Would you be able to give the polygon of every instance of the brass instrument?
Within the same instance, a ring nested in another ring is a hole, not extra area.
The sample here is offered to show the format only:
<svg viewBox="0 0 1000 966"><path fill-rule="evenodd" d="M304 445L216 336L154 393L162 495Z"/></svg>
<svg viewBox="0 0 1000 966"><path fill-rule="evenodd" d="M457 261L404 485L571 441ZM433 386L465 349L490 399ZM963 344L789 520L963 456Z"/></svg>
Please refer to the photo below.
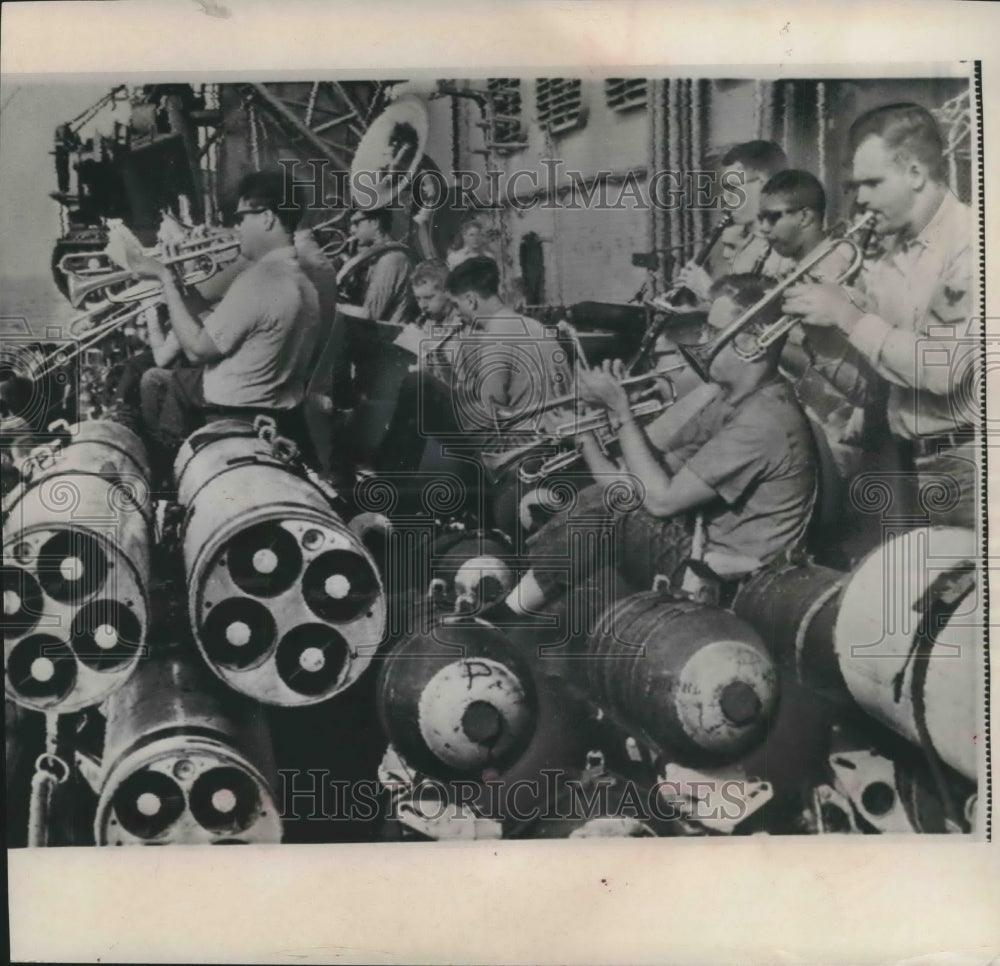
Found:
<svg viewBox="0 0 1000 966"><path fill-rule="evenodd" d="M349 217L351 211L345 210L307 229L313 234L320 252L328 259L333 259L345 253L349 256L355 252L350 250L356 246L356 239L340 225Z"/></svg>
<svg viewBox="0 0 1000 966"><path fill-rule="evenodd" d="M111 256L108 251L89 251L87 252L70 252L62 256L57 265L58 270L68 276L92 276L110 273L122 268ZM221 241L235 241L230 231L223 229L211 229L204 236L188 238L181 242L162 249L158 247L142 249L144 254L157 259L166 256L183 255L192 258L204 253Z"/></svg>
<svg viewBox="0 0 1000 966"><path fill-rule="evenodd" d="M380 209L395 202L412 181L424 156L430 127L430 115L425 102L415 95L407 94L397 98L372 122L358 146L351 164L350 183L354 204L366 210Z"/></svg>
<svg viewBox="0 0 1000 966"><path fill-rule="evenodd" d="M527 485L533 485L557 472L567 469L583 457L579 449L564 450L564 444L588 433L594 433L602 450L606 451L609 443L616 437L617 430L612 427L609 412L596 410L585 414L579 414L550 430L528 430L529 439L519 445L495 453L483 452L482 459L487 469L496 476L533 451L555 449L555 453L543 459L537 469L529 470L523 464L518 471L518 478ZM676 389L666 373L685 367L680 365L667 369L624 378L620 384L625 388L662 381L670 388L670 399L655 398L639 399L630 406L635 418L654 417L677 401ZM518 426L547 412L574 406L578 400L578 394L571 393L553 398L527 415L499 410L496 415L497 432L516 432ZM574 328L566 321L558 325L573 341L579 367L588 368L581 344Z"/></svg>
<svg viewBox="0 0 1000 966"><path fill-rule="evenodd" d="M42 359L39 365L26 374L29 379L40 379L57 370L84 352L94 347L112 333L120 330L135 320L155 302L151 301L135 300L135 304L127 307L121 306L93 327L85 331L82 337L68 348L60 347L56 348ZM71 333L77 331L80 323L84 322L105 311L111 307L109 303L102 303L96 310L78 317L69 324Z"/></svg>
<svg viewBox="0 0 1000 966"><path fill-rule="evenodd" d="M106 302L121 303L145 299L157 293L160 287L158 282L145 280L116 293L115 289L135 279L135 274L126 268L114 271L95 273L83 279L68 275L70 301L78 307L94 296L102 296ZM161 260L163 265L170 267L193 261L197 264L178 278L182 285L195 285L205 281L217 274L239 254L240 242L234 238L224 241L213 241L206 245L204 239L196 240L202 244L195 250L185 250L198 243L192 242L176 255Z"/></svg>
<svg viewBox="0 0 1000 966"><path fill-rule="evenodd" d="M836 279L837 284L848 284L856 275L864 261L864 250L850 236L869 229L874 219L873 213L867 213L844 231L840 237L830 239L802 261L791 274L765 293L755 304L747 309L705 344L691 346L678 346L683 357L704 381L709 381L709 372L712 362L724 346L731 342L739 333L753 325L758 315L780 297L790 287L806 278L814 267L844 245L852 251L851 263ZM756 334L754 347L749 350L733 345L734 351L744 361L752 362L760 359L771 345L781 338L799 321L797 316L784 315Z"/></svg>
<svg viewBox="0 0 1000 966"><path fill-rule="evenodd" d="M665 313L661 321L648 326L638 349L626 366L626 371L631 372L647 357L670 320L670 315L685 304L693 304L697 301L691 292L683 285L675 284L663 295L647 302L647 307L656 312ZM705 264L725 230L733 223L733 211L727 211L709 235L705 243L693 259L693 263L700 267Z"/></svg>

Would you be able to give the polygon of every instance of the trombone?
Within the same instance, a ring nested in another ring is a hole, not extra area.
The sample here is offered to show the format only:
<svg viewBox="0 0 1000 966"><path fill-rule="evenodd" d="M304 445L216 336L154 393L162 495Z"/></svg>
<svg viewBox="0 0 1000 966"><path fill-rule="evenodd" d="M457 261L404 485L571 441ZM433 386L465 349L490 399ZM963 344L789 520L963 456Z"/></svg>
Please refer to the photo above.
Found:
<svg viewBox="0 0 1000 966"><path fill-rule="evenodd" d="M830 239L802 261L791 274L770 289L755 303L706 343L692 346L678 345L679 350L686 361L704 381L708 381L711 364L720 351L741 332L753 326L758 316L790 287L804 279L817 264L830 256L839 248L846 246L851 250L851 263L836 279L836 284L849 284L860 269L864 259L864 246L850 237L858 233L870 231L874 222L874 213L869 212L859 219L838 237ZM738 357L748 362L758 361L769 347L785 335L799 320L797 316L784 315L756 331L753 349L741 348L734 343L733 348Z"/></svg>
<svg viewBox="0 0 1000 966"><path fill-rule="evenodd" d="M86 331L81 338L68 347L58 346L40 360L37 365L24 374L27 379L39 380L51 374L107 337L135 320L154 303L150 301L146 302L137 300L135 305L127 308L120 307L99 323ZM76 318L69 324L70 333L78 331L79 325L110 308L110 303L102 303L97 309Z"/></svg>

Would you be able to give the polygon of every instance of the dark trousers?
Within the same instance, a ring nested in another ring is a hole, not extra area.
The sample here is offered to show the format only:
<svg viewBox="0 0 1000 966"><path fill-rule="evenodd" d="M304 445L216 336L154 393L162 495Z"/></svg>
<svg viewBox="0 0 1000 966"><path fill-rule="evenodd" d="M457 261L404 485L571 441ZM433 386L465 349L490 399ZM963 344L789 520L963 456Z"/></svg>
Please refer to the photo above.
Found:
<svg viewBox="0 0 1000 966"><path fill-rule="evenodd" d="M396 408L388 428L374 456L373 463L375 469L383 472L415 470L419 468L429 437L453 436L459 432L454 415L451 392L441 381L417 371L405 377L400 387Z"/></svg>
<svg viewBox="0 0 1000 966"><path fill-rule="evenodd" d="M914 517L926 517L929 525L960 527L974 529L976 520L976 505L980 498L981 481L980 468L981 447L971 438L966 442L955 445L941 445L922 451L909 440L902 443L903 465L912 468L905 494L907 502L906 512Z"/></svg>
<svg viewBox="0 0 1000 966"><path fill-rule="evenodd" d="M259 414L275 420L277 434L291 440L297 445L304 460L311 465L315 465L315 454L304 416L302 404L291 409L278 410L261 407L226 407L206 402L203 390L203 370L199 368L183 368L172 370L153 370L143 379L144 413L148 405L151 417L155 413L156 423L148 428L148 435L163 465L169 466L184 440L205 423L223 419L240 419L252 422Z"/></svg>

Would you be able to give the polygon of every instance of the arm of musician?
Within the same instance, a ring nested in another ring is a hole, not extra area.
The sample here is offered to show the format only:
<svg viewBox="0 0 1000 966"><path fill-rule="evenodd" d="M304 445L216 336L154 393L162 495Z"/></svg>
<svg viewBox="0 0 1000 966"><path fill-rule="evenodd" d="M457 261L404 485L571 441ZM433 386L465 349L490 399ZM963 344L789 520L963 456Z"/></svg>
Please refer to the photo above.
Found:
<svg viewBox="0 0 1000 966"><path fill-rule="evenodd" d="M165 270L161 276L165 301L168 309L171 327L188 361L196 365L209 363L222 357L222 353L216 344L191 312L180 293L169 270Z"/></svg>
<svg viewBox="0 0 1000 966"><path fill-rule="evenodd" d="M674 284L685 287L695 294L700 302L708 302L712 282L712 278L704 268L698 265L693 260L679 270Z"/></svg>
<svg viewBox="0 0 1000 966"><path fill-rule="evenodd" d="M365 296L364 308L369 318L376 320L388 320L400 297L400 293L406 291L410 273L410 263L405 253L398 251L391 251L378 258L371 272Z"/></svg>
<svg viewBox="0 0 1000 966"><path fill-rule="evenodd" d="M592 474L606 484L616 478L626 481L632 478L629 473L624 473L619 465L607 456L598 442L595 434L591 432L582 435L579 440L579 446L581 454L585 463Z"/></svg>
<svg viewBox="0 0 1000 966"><path fill-rule="evenodd" d="M618 438L628 472L641 481L644 489L642 507L653 516L663 518L672 516L700 506L714 498L716 494L705 482L685 467L681 467L675 475L671 476L648 443L642 429L635 421L630 409L618 412L621 423Z"/></svg>
<svg viewBox="0 0 1000 966"><path fill-rule="evenodd" d="M646 427L645 432L650 444L656 449L662 452L667 450L670 442L692 417L703 409L720 391L720 387L714 383L702 383L667 409Z"/></svg>
<svg viewBox="0 0 1000 966"><path fill-rule="evenodd" d="M981 323L973 309L973 290L967 258L947 272L936 287L923 320L912 330L897 327L875 314L863 314L847 332L850 342L871 364L877 373L891 383L945 397L954 392L962 378L976 361Z"/></svg>
<svg viewBox="0 0 1000 966"><path fill-rule="evenodd" d="M156 366L166 368L175 360L182 351L180 343L172 330L165 331L158 318L148 324L149 345L152 352Z"/></svg>
<svg viewBox="0 0 1000 966"><path fill-rule="evenodd" d="M785 311L800 316L807 325L819 327L836 326L882 378L896 385L942 395L949 395L956 387L956 365L961 359L968 363L968 347L975 340L977 319L972 318L972 288L966 259L955 262L937 285L924 318L912 329L900 328L868 309L855 290L830 284L802 284L789 289L783 307Z"/></svg>

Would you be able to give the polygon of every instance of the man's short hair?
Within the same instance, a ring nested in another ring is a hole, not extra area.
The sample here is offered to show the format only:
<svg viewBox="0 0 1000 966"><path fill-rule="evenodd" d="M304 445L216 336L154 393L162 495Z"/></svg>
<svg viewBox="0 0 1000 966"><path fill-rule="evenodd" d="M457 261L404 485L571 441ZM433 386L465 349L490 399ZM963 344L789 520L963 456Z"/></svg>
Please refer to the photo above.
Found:
<svg viewBox="0 0 1000 966"><path fill-rule="evenodd" d="M849 131L849 142L852 153L870 136L877 136L883 139L890 150L894 151L897 162L907 159L915 159L926 166L932 179L938 182L946 182L946 172L943 141L938 125L928 110L914 103L894 103L870 110L855 120Z"/></svg>
<svg viewBox="0 0 1000 966"><path fill-rule="evenodd" d="M446 281L446 290L453 295L460 295L472 291L485 299L499 294L499 268L495 260L488 256L477 256L463 261L450 272Z"/></svg>
<svg viewBox="0 0 1000 966"><path fill-rule="evenodd" d="M735 145L726 152L721 159L721 165L725 167L739 163L747 170L758 172L768 177L787 167L787 157L783 149L776 142L761 140L753 140Z"/></svg>
<svg viewBox="0 0 1000 966"><path fill-rule="evenodd" d="M728 296L741 312L756 304L777 282L772 278L748 273L725 275L713 283L710 290L711 301L723 296ZM753 334L758 334L764 329L782 317L782 298L775 298L756 315L743 331ZM787 336L782 336L769 347L766 357L776 365Z"/></svg>
<svg viewBox="0 0 1000 966"><path fill-rule="evenodd" d="M367 219L376 221L381 232L387 235L391 233L393 221L393 212L388 206L375 209L354 209L352 212L352 218L356 215L360 215Z"/></svg>
<svg viewBox="0 0 1000 966"><path fill-rule="evenodd" d="M449 271L447 265L442 261L435 259L429 259L416 264L411 276L411 284L413 288L428 283L432 284L438 289L444 292Z"/></svg>
<svg viewBox="0 0 1000 966"><path fill-rule="evenodd" d="M779 172L771 177L762 187L762 195L780 195L791 207L805 208L815 211L821 223L825 215L826 199L824 188L818 179L809 172L797 169L788 169Z"/></svg>
<svg viewBox="0 0 1000 966"><path fill-rule="evenodd" d="M283 228L290 234L294 233L302 217L302 206L292 191L286 199L284 172L280 170L266 169L248 173L240 181L238 187L238 197L243 199L252 207L269 209L274 212Z"/></svg>

